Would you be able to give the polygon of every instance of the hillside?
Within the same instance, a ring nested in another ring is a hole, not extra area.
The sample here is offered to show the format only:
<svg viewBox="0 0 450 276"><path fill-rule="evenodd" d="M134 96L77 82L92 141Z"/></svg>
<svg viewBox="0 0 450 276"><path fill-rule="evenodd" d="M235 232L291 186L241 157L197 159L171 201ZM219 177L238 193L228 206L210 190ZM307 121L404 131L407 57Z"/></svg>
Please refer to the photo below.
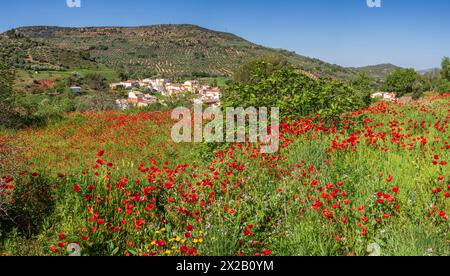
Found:
<svg viewBox="0 0 450 276"><path fill-rule="evenodd" d="M235 69L246 61L255 57L277 53L283 55L293 64L301 69L316 75L344 79L356 75L353 70L326 63L322 61L298 55L292 52L268 48L252 43L232 34L214 31L191 25L160 25L156 26L130 27L108 27L68 28L43 26L35 27L27 27L16 29L23 35L39 42L54 45L60 48L76 51L88 52L90 56L98 62L106 65L119 72L126 72L136 76L149 76L153 75L168 76L230 76Z"/></svg>
<svg viewBox="0 0 450 276"><path fill-rule="evenodd" d="M397 69L402 68L392 64L378 64L380 65L375 65L367 66L363 67L351 68L350 69L360 72L365 72L371 76L373 78L377 80L384 80L386 77L388 75L393 71Z"/></svg>
<svg viewBox="0 0 450 276"><path fill-rule="evenodd" d="M62 48L43 42L38 42L26 37L19 33L14 31L10 31L1 35L0 36L0 60L4 61L9 66L22 69L39 71L48 70L53 70L57 71L61 70L65 70L73 68L97 68L97 63L89 57L89 53L83 51L71 50Z"/></svg>

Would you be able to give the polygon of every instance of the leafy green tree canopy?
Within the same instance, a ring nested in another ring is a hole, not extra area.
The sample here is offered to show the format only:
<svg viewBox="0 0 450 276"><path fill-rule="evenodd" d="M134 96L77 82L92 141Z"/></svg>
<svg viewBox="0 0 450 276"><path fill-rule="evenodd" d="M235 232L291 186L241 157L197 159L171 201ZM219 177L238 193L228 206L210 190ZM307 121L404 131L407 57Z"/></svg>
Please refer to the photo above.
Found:
<svg viewBox="0 0 450 276"><path fill-rule="evenodd" d="M411 69L398 69L392 72L387 78L384 87L385 90L391 92L396 92L398 97L402 97L406 94L413 93L417 93L417 90L420 89L420 82L421 78L419 73L417 73L414 69L410 68Z"/></svg>
<svg viewBox="0 0 450 276"><path fill-rule="evenodd" d="M444 80L450 81L450 58L448 57L444 57L442 61L441 75Z"/></svg>
<svg viewBox="0 0 450 276"><path fill-rule="evenodd" d="M368 106L371 104L372 100L371 96L373 91L373 87L372 84L374 80L370 78L368 74L364 72L362 72L353 80L351 81L351 85L354 89L356 94L365 105Z"/></svg>
<svg viewBox="0 0 450 276"><path fill-rule="evenodd" d="M13 94L13 87L15 76L15 71L11 69L6 66L1 60L0 63L0 102L6 102L10 101Z"/></svg>
<svg viewBox="0 0 450 276"><path fill-rule="evenodd" d="M258 61L251 64L251 69L248 73L247 82L233 82L225 91L222 99L223 107L279 107L282 115L291 117L314 115L318 113L324 116L338 116L344 112L352 110L361 106L361 102L355 94L355 91L348 85L338 81L321 79L317 80L311 78L301 73L297 70L293 68L273 70L273 65L264 61Z"/></svg>
<svg viewBox="0 0 450 276"><path fill-rule="evenodd" d="M234 73L233 77L233 81L240 83L249 83L256 82L259 80L254 78L257 76L264 77L269 76L273 71L283 69L287 69L291 67L291 66L285 57L277 54L267 55L250 61L243 65Z"/></svg>

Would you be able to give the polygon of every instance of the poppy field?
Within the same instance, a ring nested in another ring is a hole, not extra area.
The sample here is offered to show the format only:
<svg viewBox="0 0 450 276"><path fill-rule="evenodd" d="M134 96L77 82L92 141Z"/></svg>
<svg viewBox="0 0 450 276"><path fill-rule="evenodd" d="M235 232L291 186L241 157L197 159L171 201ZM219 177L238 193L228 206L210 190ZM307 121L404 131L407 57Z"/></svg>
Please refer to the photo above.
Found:
<svg viewBox="0 0 450 276"><path fill-rule="evenodd" d="M393 102L380 102L364 109L343 115L333 123L318 116L296 119L284 118L280 126L280 151L276 154L262 154L258 144L233 144L206 154L195 144L174 144L170 137L172 122L169 113L124 114L119 112L73 113L51 122L46 127L0 132L0 148L1 164L0 197L8 206L19 204L28 216L18 213L14 227L1 233L0 255L36 255L67 256L73 253L68 245L78 244L82 255L134 256L291 256L450 255L450 169L450 93L405 104Z"/></svg>

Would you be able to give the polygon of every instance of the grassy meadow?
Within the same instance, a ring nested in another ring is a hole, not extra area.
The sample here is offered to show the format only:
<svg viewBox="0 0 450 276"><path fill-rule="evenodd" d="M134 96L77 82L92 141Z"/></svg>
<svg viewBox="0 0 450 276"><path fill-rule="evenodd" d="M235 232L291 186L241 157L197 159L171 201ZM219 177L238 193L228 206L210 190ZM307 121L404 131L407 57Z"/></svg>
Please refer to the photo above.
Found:
<svg viewBox="0 0 450 276"><path fill-rule="evenodd" d="M118 112L72 113L49 122L46 127L0 132L1 179L0 195L9 202L21 203L21 213L12 213L15 222L1 227L0 255L68 255L67 246L77 242L83 255L139 256L194 255L278 255L450 255L450 226L448 218L450 211L450 131L450 94L445 94L406 104L381 102L362 110L343 115L339 123L323 122L320 117L285 119L281 124L281 151L272 155L262 154L256 144L235 144L205 153L205 146L190 144L174 144L170 138L172 122L168 113L125 114Z"/></svg>

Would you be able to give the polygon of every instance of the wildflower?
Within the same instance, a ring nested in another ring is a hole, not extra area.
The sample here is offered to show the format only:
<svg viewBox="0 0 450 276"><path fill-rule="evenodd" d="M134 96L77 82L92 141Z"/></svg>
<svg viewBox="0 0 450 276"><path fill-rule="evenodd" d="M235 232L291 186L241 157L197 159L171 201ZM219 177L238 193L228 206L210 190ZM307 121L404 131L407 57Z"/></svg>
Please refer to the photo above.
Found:
<svg viewBox="0 0 450 276"><path fill-rule="evenodd" d="M64 233L60 233L58 236L60 240L61 239L62 240L66 238L64 237L66 237Z"/></svg>
<svg viewBox="0 0 450 276"><path fill-rule="evenodd" d="M267 249L264 249L262 253L267 256L270 256L271 254L271 250Z"/></svg>
<svg viewBox="0 0 450 276"><path fill-rule="evenodd" d="M167 243L163 240L160 240L156 242L157 245L161 247L165 246L166 244Z"/></svg>

